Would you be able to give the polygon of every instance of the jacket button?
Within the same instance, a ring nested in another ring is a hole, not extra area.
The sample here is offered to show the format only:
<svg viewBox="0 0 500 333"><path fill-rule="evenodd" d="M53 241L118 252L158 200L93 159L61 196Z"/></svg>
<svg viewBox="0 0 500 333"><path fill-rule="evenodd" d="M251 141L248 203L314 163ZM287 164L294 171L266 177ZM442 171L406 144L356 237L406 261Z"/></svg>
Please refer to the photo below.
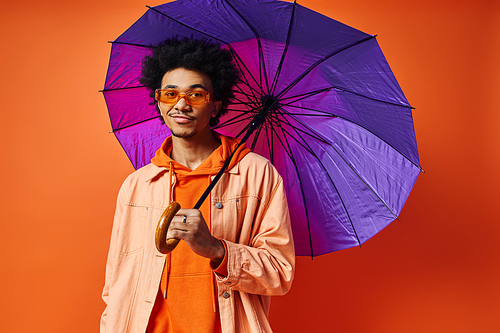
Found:
<svg viewBox="0 0 500 333"><path fill-rule="evenodd" d="M222 203L218 202L218 204L217 202L215 206L217 207L215 208L221 209L223 207Z"/></svg>
<svg viewBox="0 0 500 333"><path fill-rule="evenodd" d="M222 296L223 296L224 299L226 299L230 297L230 296L228 292L224 292Z"/></svg>

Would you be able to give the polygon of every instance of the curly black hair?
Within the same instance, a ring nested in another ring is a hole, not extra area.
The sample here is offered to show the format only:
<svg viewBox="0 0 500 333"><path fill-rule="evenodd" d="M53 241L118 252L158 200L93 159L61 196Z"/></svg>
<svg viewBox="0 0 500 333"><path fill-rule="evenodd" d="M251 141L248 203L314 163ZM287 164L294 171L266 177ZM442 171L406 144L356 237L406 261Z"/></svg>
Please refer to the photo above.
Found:
<svg viewBox="0 0 500 333"><path fill-rule="evenodd" d="M152 56L146 56L143 60L142 71L142 75L139 82L150 90L150 97L154 99L155 90L161 88L161 82L164 75L170 71L179 68L196 71L207 75L211 80L215 99L222 102L222 106L217 116L211 118L210 125L213 126L217 125L220 117L228 112L227 107L234 95L233 88L240 78L240 73L237 67L233 62L233 58L231 52L222 48L220 44L212 43L203 39L184 38L179 40L176 36L163 42L154 47ZM160 112L157 105L156 110ZM159 118L163 121L163 117Z"/></svg>

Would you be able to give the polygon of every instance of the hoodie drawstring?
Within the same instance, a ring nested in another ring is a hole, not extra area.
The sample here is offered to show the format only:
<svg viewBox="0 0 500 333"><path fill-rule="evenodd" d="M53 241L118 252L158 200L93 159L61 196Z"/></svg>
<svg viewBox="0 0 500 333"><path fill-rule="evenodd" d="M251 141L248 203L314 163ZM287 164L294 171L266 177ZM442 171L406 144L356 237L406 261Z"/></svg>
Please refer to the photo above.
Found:
<svg viewBox="0 0 500 333"><path fill-rule="evenodd" d="M215 272L212 273L212 278L213 280L211 284L212 288L211 292L212 296L213 311L215 312L217 311L216 302L216 297L215 292L216 294L216 288L215 284L217 283L216 281ZM211 217L208 220L209 225L208 226L211 234L213 235ZM212 180L212 176L208 175L208 184L209 186ZM210 216L211 216L211 212L212 206L210 201L209 208L209 212ZM211 198L209 195L209 199L211 202Z"/></svg>
<svg viewBox="0 0 500 333"><path fill-rule="evenodd" d="M174 170L174 166L173 161L169 161L169 175L170 179L169 183L171 188L170 189L169 193L168 204L170 204L173 200L173 196L174 184L175 186L173 179Z"/></svg>
<svg viewBox="0 0 500 333"><path fill-rule="evenodd" d="M166 271L163 277L165 280L164 282L165 290L163 294L164 298L167 299L167 292L169 281L170 276L171 260L171 253L168 253L166 257ZM170 161L169 164L169 176L170 180L169 183L171 188L170 188L168 200L168 204L170 204L173 200L173 192L175 184L174 181L174 165L172 161Z"/></svg>

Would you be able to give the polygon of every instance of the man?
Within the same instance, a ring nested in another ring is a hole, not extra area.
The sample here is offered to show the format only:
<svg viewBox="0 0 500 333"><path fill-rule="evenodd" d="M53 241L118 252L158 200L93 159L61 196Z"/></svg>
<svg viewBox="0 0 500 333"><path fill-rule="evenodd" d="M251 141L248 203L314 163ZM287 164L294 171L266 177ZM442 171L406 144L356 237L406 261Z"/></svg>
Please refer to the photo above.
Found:
<svg viewBox="0 0 500 333"><path fill-rule="evenodd" d="M154 48L152 56L144 59L141 83L150 89L157 102L157 108L172 134L165 141L149 164L130 175L124 183L119 193L108 258L103 298L107 305L101 319L101 332L135 332L139 333L182 332L271 332L268 320L270 296L284 294L289 290L293 277L295 257L287 205L281 178L269 161L253 153L243 145L235 153L228 168L199 210L191 209L238 144L239 140L223 136L211 130L221 115L227 112L227 105L233 96L232 89L239 77L229 52L202 40L172 39ZM174 251L166 255L157 251L154 244L155 228L164 209L174 199L183 207L172 220L166 237L182 239Z"/></svg>

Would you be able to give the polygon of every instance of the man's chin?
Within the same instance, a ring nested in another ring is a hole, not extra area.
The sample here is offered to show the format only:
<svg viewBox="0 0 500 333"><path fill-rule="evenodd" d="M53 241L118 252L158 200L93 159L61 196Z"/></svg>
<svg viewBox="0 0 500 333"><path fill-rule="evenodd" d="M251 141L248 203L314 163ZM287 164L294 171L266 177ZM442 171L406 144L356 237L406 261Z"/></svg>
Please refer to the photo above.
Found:
<svg viewBox="0 0 500 333"><path fill-rule="evenodd" d="M175 130L171 130L172 137L173 136L174 136L178 138L190 138L194 137L197 133L196 131L189 131Z"/></svg>

